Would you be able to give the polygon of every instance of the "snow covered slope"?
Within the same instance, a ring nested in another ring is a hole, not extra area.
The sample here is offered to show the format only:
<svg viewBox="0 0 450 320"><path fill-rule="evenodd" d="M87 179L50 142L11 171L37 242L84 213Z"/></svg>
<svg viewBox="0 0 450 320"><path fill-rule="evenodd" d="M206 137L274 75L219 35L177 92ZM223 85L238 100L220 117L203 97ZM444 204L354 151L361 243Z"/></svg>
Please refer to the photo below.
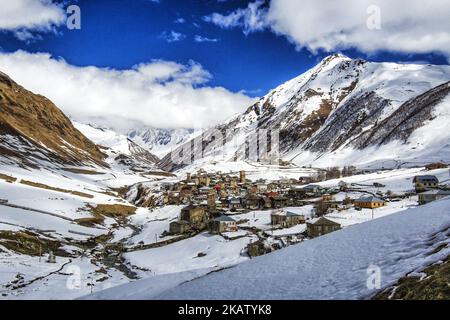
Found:
<svg viewBox="0 0 450 320"><path fill-rule="evenodd" d="M207 150L215 141L208 130L204 135L204 147L206 151L198 162L208 162L213 152L220 153L224 161L233 160L238 152L249 148L245 141L258 129L279 130L279 148L282 159L290 160L299 165L365 164L380 156L377 150L390 143L396 143L402 147L394 150L390 145L391 154L382 154L386 159L394 159L412 152L417 145L413 136L417 130L422 129L433 120L444 122L448 120L449 104L444 102L449 92L447 83L450 79L450 66L415 65L388 63L373 63L358 59L354 60L337 54L326 58L315 67L298 77L284 84L272 91L243 113L214 128L226 135L226 145L220 149ZM169 154L161 160L160 166L169 170L175 170L184 166L174 163ZM433 129L430 133L427 126L427 136L448 139L448 132ZM421 154L420 159L426 162L426 157L439 156L433 152ZM354 162L353 154L366 155L364 161ZM442 158L450 159L450 154L438 149ZM415 106L416 111L405 112L410 106ZM427 148L430 141L422 142L422 148Z"/></svg>
<svg viewBox="0 0 450 320"><path fill-rule="evenodd" d="M450 214L450 199L445 199L428 205L411 209L372 221L351 226L339 231L263 256L252 259L233 267L197 278L193 273L180 273L147 279L101 292L92 298L165 299L230 299L234 300L257 299L352 299L369 298L379 290L367 284L373 284L371 276L373 271L381 273L381 288L389 286L409 272L418 271L430 264L440 261L450 254L449 242Z"/></svg>
<svg viewBox="0 0 450 320"><path fill-rule="evenodd" d="M73 122L75 127L79 130L86 136L102 148L108 155L107 161L111 166L116 167L121 170L131 169L140 171L145 170L152 170L157 169L156 163L159 161L159 158L153 154L144 147L142 147L130 139L126 136L105 128L97 128L91 125L81 124L83 123Z"/></svg>

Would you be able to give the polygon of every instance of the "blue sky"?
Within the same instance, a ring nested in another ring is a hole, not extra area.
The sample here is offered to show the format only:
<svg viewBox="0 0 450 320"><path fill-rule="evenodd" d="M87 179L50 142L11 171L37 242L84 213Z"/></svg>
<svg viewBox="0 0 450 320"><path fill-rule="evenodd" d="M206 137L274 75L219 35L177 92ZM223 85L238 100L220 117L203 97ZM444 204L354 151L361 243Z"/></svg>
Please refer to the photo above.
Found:
<svg viewBox="0 0 450 320"><path fill-rule="evenodd" d="M57 29L57 33L46 33L40 34L41 39L29 43L16 39L11 33L3 32L0 36L0 43L3 50L9 52L21 49L31 52L49 52L55 57L63 57L70 65L85 66L91 65L119 69L128 69L134 65L156 59L174 61L184 64L191 60L198 62L213 75L210 85L224 87L232 91L245 90L248 95L254 96L263 95L269 90L307 70L329 53L323 50L313 53L305 49L299 50L284 37L267 30L246 35L239 28L225 29L204 21L203 17L215 12L226 14L238 8L245 8L250 1L231 0L227 1L203 0L162 0L158 3L150 0L80 0L76 2L82 10L82 30L71 30L61 27ZM357 50L340 50L349 56L367 58L374 61L425 61L437 64L448 63L443 55L427 53L423 54L402 54L387 52L367 55ZM183 38L179 41L169 42L164 36L173 31L182 34ZM196 35L217 41L199 43L194 41Z"/></svg>
<svg viewBox="0 0 450 320"><path fill-rule="evenodd" d="M351 57L377 61L447 64L450 60L450 1L425 2L421 0L250 0L131 0L16 0L3 3L0 9L0 69L29 90L46 96L74 120L118 128L125 131L141 126L169 128L188 128L209 126L219 123L234 114L242 112L268 91L308 70L329 54L339 52ZM81 12L81 30L69 30L66 25L66 9L72 4L79 5Z"/></svg>

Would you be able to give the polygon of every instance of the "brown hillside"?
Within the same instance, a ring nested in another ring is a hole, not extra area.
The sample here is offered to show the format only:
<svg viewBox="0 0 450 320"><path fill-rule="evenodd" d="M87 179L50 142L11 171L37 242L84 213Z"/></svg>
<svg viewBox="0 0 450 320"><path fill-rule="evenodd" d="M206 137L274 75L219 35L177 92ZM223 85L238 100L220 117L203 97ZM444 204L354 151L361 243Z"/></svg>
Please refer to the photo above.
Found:
<svg viewBox="0 0 450 320"><path fill-rule="evenodd" d="M0 72L0 155L15 159L24 164L31 164L35 160L44 159L62 164L70 164L77 165L95 163L102 166L107 166L103 161L105 156L94 143L88 139L72 125L71 121L48 99L40 95L35 94L21 87L6 75Z"/></svg>

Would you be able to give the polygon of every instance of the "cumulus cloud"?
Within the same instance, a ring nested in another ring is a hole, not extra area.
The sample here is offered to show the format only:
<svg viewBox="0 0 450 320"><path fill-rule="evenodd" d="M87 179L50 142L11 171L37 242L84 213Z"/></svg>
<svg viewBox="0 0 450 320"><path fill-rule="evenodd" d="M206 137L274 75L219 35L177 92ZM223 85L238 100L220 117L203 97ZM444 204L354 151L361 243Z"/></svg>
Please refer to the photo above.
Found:
<svg viewBox="0 0 450 320"><path fill-rule="evenodd" d="M235 113L241 112L254 101L243 93L234 93L220 87L206 86L212 76L200 65L192 61L185 65L168 61L158 60L140 64L128 70L118 70L93 67L79 67L71 65L61 59L55 59L46 53L33 54L23 51L12 53L0 53L0 69L26 88L47 97L73 119L83 122L108 126L124 132L140 126L148 126L162 128L183 128L206 127L216 124Z"/></svg>
<svg viewBox="0 0 450 320"><path fill-rule="evenodd" d="M356 48L364 52L371 53L382 50L406 53L417 53L440 52L450 57L450 20L447 15L450 10L450 0L438 0L426 2L419 0L344 0L340 1L328 0L319 1L313 0L271 0L267 9L259 0L252 3L245 9L239 9L226 15L215 13L204 19L224 28L240 27L247 33L269 29L277 34L285 36L300 48L307 48L314 52L321 49L328 51ZM380 28L376 27L376 20L380 18Z"/></svg>
<svg viewBox="0 0 450 320"><path fill-rule="evenodd" d="M47 32L53 30L53 28L64 23L66 16L64 10L58 5L49 0L16 0L12 1L2 1L0 13L0 30L13 31L19 40L29 40L34 37L31 31L42 32Z"/></svg>

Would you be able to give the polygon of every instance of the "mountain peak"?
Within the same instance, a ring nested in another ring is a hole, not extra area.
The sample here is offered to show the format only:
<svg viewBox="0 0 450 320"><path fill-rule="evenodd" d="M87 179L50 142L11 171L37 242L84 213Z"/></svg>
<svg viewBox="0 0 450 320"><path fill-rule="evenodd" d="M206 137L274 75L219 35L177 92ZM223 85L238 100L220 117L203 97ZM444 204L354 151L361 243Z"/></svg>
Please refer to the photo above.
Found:
<svg viewBox="0 0 450 320"><path fill-rule="evenodd" d="M343 61L352 60L352 59L345 55L340 53L336 53L329 55L322 60L322 63L328 63L333 60L338 59Z"/></svg>

